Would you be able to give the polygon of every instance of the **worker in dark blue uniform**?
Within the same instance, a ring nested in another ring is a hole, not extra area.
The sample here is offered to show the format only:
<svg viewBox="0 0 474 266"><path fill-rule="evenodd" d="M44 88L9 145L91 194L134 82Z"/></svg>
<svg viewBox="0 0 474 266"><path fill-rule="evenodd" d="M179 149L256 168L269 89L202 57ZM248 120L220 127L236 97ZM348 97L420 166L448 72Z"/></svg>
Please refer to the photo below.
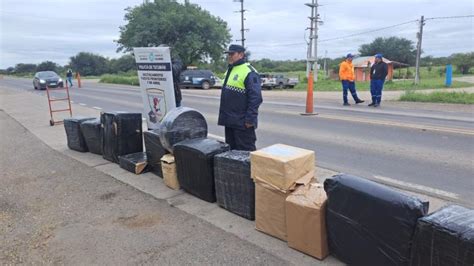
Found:
<svg viewBox="0 0 474 266"><path fill-rule="evenodd" d="M371 81L370 85L370 89L372 98L372 102L368 106L378 107L381 104L382 92L385 79L388 73L388 68L387 63L383 62L383 58L382 54L376 54L375 56L374 63L371 67L370 76Z"/></svg>
<svg viewBox="0 0 474 266"><path fill-rule="evenodd" d="M229 65L225 77L221 92L221 96L219 113L218 124L225 127L225 140L233 150L241 150L252 151L256 150L256 135L255 131L258 124L258 109L262 101L260 78L256 70L250 64L245 61L245 47L238 45L230 45L226 52Z"/></svg>

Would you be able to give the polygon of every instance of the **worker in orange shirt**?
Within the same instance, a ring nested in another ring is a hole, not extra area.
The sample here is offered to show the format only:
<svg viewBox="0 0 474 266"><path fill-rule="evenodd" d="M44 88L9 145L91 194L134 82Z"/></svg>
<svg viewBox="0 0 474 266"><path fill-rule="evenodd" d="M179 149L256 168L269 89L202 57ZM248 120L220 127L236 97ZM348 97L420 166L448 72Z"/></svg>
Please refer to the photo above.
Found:
<svg viewBox="0 0 474 266"><path fill-rule="evenodd" d="M355 86L355 81L354 68L352 62L352 60L354 56L350 53L348 54L347 54L346 58L340 65L339 73L339 77L342 83L343 91L343 105L346 106L350 106L347 95L348 94L348 90L350 90L352 96L356 104L365 102L362 100L357 96L357 94Z"/></svg>

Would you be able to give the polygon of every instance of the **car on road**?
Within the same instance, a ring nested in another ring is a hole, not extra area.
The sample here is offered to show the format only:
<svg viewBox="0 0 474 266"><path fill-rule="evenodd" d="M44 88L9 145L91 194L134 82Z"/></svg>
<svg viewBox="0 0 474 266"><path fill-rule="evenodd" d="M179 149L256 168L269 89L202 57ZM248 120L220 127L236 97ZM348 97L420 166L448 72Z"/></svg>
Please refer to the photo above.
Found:
<svg viewBox="0 0 474 266"><path fill-rule="evenodd" d="M213 87L219 87L219 80L213 72L209 70L200 70L194 69L192 70L187 70L183 71L180 75L179 86L182 88L201 88L205 90L209 89Z"/></svg>
<svg viewBox="0 0 474 266"><path fill-rule="evenodd" d="M35 90L38 89L46 89L46 87L53 88L61 87L62 88L64 86L62 78L56 73L53 71L42 71L36 73L33 80L33 85Z"/></svg>
<svg viewBox="0 0 474 266"><path fill-rule="evenodd" d="M298 78L287 77L286 75L282 74L273 74L273 77L275 81L277 87L282 89L285 88L293 88L297 85L299 81Z"/></svg>
<svg viewBox="0 0 474 266"><path fill-rule="evenodd" d="M274 88L277 84L275 80L272 75L264 73L260 74L259 74L261 82L261 85L262 89L266 89L270 90Z"/></svg>

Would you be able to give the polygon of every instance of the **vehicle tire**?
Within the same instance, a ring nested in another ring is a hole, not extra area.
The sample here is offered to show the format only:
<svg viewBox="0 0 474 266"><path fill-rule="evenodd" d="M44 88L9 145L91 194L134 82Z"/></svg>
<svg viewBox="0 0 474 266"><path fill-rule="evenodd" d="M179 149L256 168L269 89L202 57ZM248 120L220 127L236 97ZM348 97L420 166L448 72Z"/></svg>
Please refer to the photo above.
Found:
<svg viewBox="0 0 474 266"><path fill-rule="evenodd" d="M206 90L210 89L210 83L207 81L203 81L201 85L202 89Z"/></svg>
<svg viewBox="0 0 474 266"><path fill-rule="evenodd" d="M293 89L294 87L294 85L289 85L288 87L289 89Z"/></svg>
<svg viewBox="0 0 474 266"><path fill-rule="evenodd" d="M278 85L279 90L280 89L284 89L284 86L282 82L281 81Z"/></svg>
<svg viewBox="0 0 474 266"><path fill-rule="evenodd" d="M37 90L37 88L34 84L34 90Z"/></svg>

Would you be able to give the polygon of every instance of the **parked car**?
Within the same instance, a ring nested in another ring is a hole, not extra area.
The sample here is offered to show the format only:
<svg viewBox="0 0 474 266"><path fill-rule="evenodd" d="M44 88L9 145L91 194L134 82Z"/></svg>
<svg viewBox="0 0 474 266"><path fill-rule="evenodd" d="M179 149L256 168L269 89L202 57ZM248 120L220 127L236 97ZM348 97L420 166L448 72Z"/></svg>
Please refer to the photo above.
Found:
<svg viewBox="0 0 474 266"><path fill-rule="evenodd" d="M179 86L182 88L201 88L205 90L209 89L213 87L219 87L218 79L212 71L208 70L198 70L194 69L192 70L186 70L181 73L180 77Z"/></svg>
<svg viewBox="0 0 474 266"><path fill-rule="evenodd" d="M272 76L273 75L262 73L264 74L259 74L261 82L261 85L262 89L266 89L270 90L274 88L277 84L275 80Z"/></svg>
<svg viewBox="0 0 474 266"><path fill-rule="evenodd" d="M63 87L63 81L58 74L53 71L42 71L36 73L33 80L33 85L35 90L38 89L46 89L46 87L52 88Z"/></svg>
<svg viewBox="0 0 474 266"><path fill-rule="evenodd" d="M299 81L298 78L290 78L282 74L274 74L273 77L275 80L276 86L277 86L282 89L285 88L293 88L297 85Z"/></svg>

